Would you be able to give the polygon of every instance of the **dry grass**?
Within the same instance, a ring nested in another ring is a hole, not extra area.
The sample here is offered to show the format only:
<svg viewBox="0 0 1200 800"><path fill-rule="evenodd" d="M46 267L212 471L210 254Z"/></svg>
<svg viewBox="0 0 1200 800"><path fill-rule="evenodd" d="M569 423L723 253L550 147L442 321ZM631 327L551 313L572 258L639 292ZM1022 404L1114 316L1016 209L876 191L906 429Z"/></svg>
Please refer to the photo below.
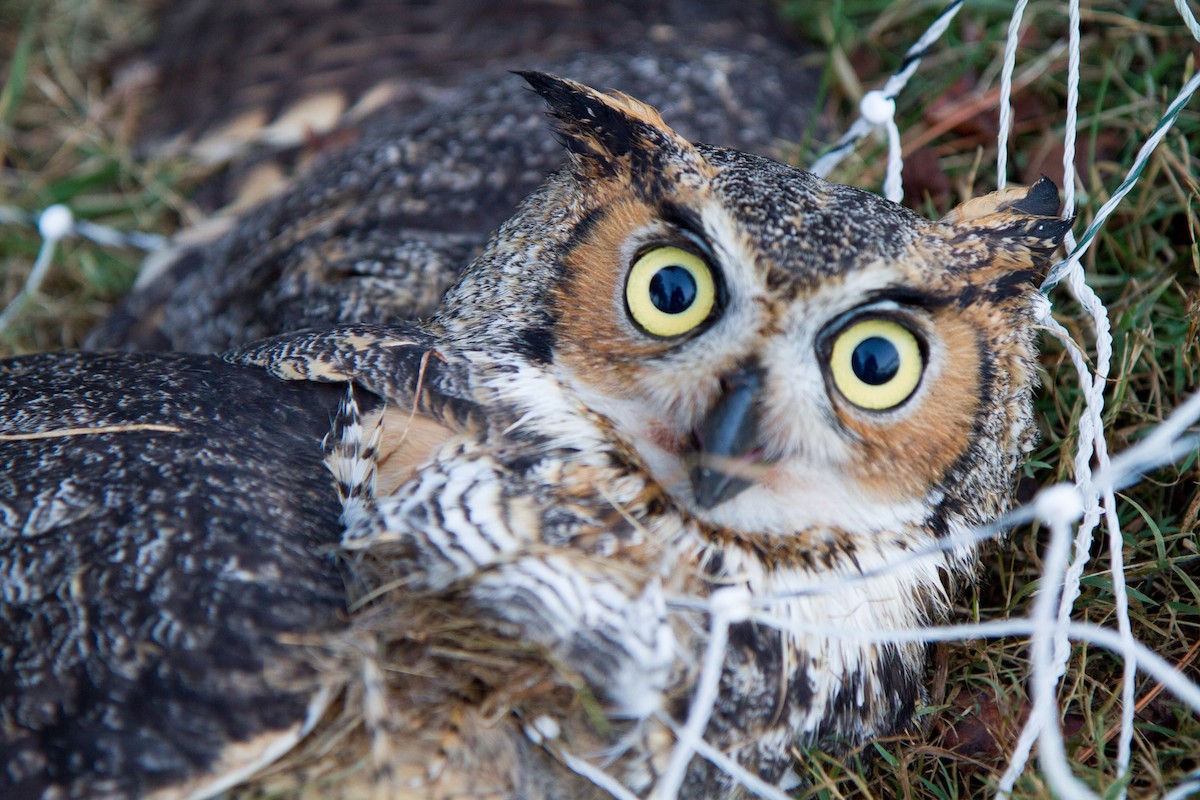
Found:
<svg viewBox="0 0 1200 800"><path fill-rule="evenodd" d="M0 204L35 214L53 203L66 203L77 216L122 230L171 231L186 206L177 193L185 165L140 160L133 151L133 123L145 84L139 76L119 69L122 54L140 39L152 34L151 15L145 4L120 0L47 0L40 2L0 1L0 157ZM106 314L116 298L129 289L141 256L134 250L113 250L72 238L63 243L41 291L27 301L11 328L0 333L0 355L76 347L84 333ZM23 286L40 244L36 231L26 226L0 225L0 302L7 303Z"/></svg>
<svg viewBox="0 0 1200 800"><path fill-rule="evenodd" d="M0 204L33 211L65 201L80 215L118 228L169 232L186 217L187 165L140 160L133 152L131 121L141 100L137 79L113 67L122 47L152 33L146 4L121 0L19 2L0 2L0 164ZM1196 387L1200 361L1200 222L1200 112L1195 101L1163 143L1141 180L1084 261L1088 276L1110 310L1116 349L1105 415L1113 452L1137 441ZM866 746L850 762L810 753L805 798L899 797L923 800L976 797L992 789L1005 766L1026 700L1027 648L1020 640L944 645L935 650L932 703L921 712L922 733ZM1112 0L1085 9L1079 171L1082 189L1078 232L1117 184L1167 103L1195 68L1198 51L1167 0L1131 4ZM909 202L935 216L964 198L995 188L995 98L1010 2L969 3L901 98L899 115L907 149ZM1123 491L1120 499L1134 634L1198 680L1200 628L1200 470L1194 456ZM832 118L847 121L863 88L877 86L942 4L896 0L844 0L820 4L785 0L805 34L826 44L824 98ZM71 241L63 248L41 293L29 301L15 326L0 334L0 355L73 346L132 281L140 254ZM1012 177L1027 182L1044 172L1060 182L1066 55L1055 46L1066 39L1064 3L1035 0L1030 6L1019 56ZM1063 690L1069 749L1081 776L1111 793L1121 662L1111 654L1079 645L1072 654ZM1155 796L1200 765L1200 720L1141 678L1131 795ZM1060 347L1047 340L1039 411L1044 443L1028 466L1022 494L1069 477L1082 403L1077 379ZM963 600L959 618L985 620L1027 614L1039 578L1043 532L1019 529L991 556L979 591ZM0 301L11 299L25 279L40 242L32 229L6 225L0 228ZM1079 617L1111 626L1115 614L1105 546L1098 536L1077 606ZM882 149L865 146L835 177L877 189L882 173ZM1053 292L1058 318L1080 341L1091 342L1091 328L1064 289ZM1017 784L1020 798L1051 796L1034 769Z"/></svg>

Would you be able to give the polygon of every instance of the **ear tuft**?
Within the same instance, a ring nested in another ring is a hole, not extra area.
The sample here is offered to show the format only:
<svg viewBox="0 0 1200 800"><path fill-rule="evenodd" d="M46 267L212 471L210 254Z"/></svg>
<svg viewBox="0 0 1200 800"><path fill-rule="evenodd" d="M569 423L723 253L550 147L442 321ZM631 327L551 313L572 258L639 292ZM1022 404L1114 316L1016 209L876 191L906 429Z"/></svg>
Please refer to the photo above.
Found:
<svg viewBox="0 0 1200 800"><path fill-rule="evenodd" d="M563 124L575 127L602 128L615 132L619 127L642 124L664 133L673 134L656 109L623 93L618 92L602 93L577 82L549 74L532 71L516 72L525 79L530 85L549 105L551 114Z"/></svg>
<svg viewBox="0 0 1200 800"><path fill-rule="evenodd" d="M1022 243L1031 250L1048 257L1061 246L1066 235L1074 223L1074 217L1064 219L1055 217L1038 219L1027 226L1024 231L1024 237Z"/></svg>
<svg viewBox="0 0 1200 800"><path fill-rule="evenodd" d="M1046 256L1058 248L1074 220L1058 218L1059 202L1057 186L1045 176L1031 187L1010 187L965 202L946 215L941 221L958 229L965 235L984 235L996 242L1006 242Z"/></svg>
<svg viewBox="0 0 1200 800"><path fill-rule="evenodd" d="M980 197L968 200L949 212L941 221L953 225L959 225L981 219L992 214L1005 213L1041 217L1056 217L1060 207L1058 189L1052 180L1044 176L1031 187L1012 186Z"/></svg>
<svg viewBox="0 0 1200 800"><path fill-rule="evenodd" d="M1059 190L1055 183L1044 174L1027 192L1021 200L1012 203L1010 207L1012 210L1031 215L1049 217L1057 216L1060 210Z"/></svg>
<svg viewBox="0 0 1200 800"><path fill-rule="evenodd" d="M1016 278L1018 283L1043 279L1054 255L1075 220L1057 217L1060 207L1057 186L1050 180L1044 177L1031 187L1011 187L965 202L943 218L942 222L951 226L955 232L950 240L967 249L980 248L988 254L986 261L990 268L1008 276L998 280L997 286L1011 286ZM991 270L983 269L979 277L984 280Z"/></svg>
<svg viewBox="0 0 1200 800"><path fill-rule="evenodd" d="M649 177L647 166L662 167L664 158L695 163L700 160L693 147L667 126L656 109L622 93L602 93L577 82L546 73L523 71L517 73L548 103L550 115L556 120L556 130L572 157L572 165L577 175L586 178L612 176L624 172L636 179Z"/></svg>

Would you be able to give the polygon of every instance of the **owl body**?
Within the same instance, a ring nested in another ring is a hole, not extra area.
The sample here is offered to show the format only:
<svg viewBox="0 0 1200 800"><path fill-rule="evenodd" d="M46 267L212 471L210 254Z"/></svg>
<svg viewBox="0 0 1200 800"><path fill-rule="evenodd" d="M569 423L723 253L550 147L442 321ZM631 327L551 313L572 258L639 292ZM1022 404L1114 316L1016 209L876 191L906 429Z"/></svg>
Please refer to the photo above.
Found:
<svg viewBox="0 0 1200 800"><path fill-rule="evenodd" d="M298 642L330 635L344 626L346 602L337 556L339 502L322 464L321 442L341 395L336 387L281 383L256 370L226 365L214 356L57 353L0 361L0 791L4 798L109 798L210 796L238 782L303 737L329 702L314 662L302 655Z"/></svg>
<svg viewBox="0 0 1200 800"><path fill-rule="evenodd" d="M270 768L255 765L246 795L559 798L663 795L682 767L679 797L734 798L750 791L720 761L728 758L767 784L786 784L795 747L819 743L833 750L904 726L922 694L924 648L885 635L945 618L957 587L971 580L977 556L972 546L948 541L1006 510L1014 473L1031 444L1036 280L1067 228L1049 181L971 201L935 223L868 193L830 183L766 158L686 141L647 104L544 74L525 78L548 104L569 160L504 222L426 322L348 325L284 334L226 353L235 367L261 369L298 387L333 382L345 391L323 449L329 489L341 499L340 552L347 565L349 622L283 657L319 664L320 691L339 698L313 733ZM679 732L697 719L705 749L678 763ZM704 682L714 676L717 690L706 704Z"/></svg>

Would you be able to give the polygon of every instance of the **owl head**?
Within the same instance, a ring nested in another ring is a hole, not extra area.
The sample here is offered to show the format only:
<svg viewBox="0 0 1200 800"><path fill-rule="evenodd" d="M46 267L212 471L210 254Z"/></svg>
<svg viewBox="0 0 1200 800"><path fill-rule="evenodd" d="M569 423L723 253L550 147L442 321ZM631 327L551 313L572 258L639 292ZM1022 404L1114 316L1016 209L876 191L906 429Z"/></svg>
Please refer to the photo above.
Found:
<svg viewBox="0 0 1200 800"><path fill-rule="evenodd" d="M935 223L868 192L834 184L774 160L683 140L651 108L626 95L601 93L569 80L533 73L523 75L547 103L570 161L499 232L447 300L438 323L451 338L509 352L545 368L640 457L653 477L679 505L707 525L737 533L780 538L807 531L834 531L860 546L917 527L934 535L991 518L1005 508L1014 470L1033 439L1030 405L1039 281L1071 221L1058 218L1058 190L1049 180L972 200Z"/></svg>

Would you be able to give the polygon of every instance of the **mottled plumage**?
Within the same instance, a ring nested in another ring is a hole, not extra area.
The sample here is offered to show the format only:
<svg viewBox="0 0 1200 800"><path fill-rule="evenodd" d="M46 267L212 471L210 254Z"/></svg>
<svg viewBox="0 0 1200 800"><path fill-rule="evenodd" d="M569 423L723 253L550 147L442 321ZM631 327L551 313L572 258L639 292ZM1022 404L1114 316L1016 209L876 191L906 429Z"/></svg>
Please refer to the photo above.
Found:
<svg viewBox="0 0 1200 800"><path fill-rule="evenodd" d="M547 101L571 161L519 206L425 322L350 325L283 335L234 350L225 358L240 368L258 367L301 388L333 382L346 392L324 447L329 486L340 498L353 620L305 654L341 699L314 734L246 789L314 796L573 798L607 796L584 772L602 773L641 797L659 790L678 728L690 713L710 624L706 603L717 589L733 587L754 603L754 616L732 625L706 741L768 783L786 782L795 745L843 746L905 726L922 694L924 648L839 638L838 631L900 630L946 617L956 588L972 579L976 557L970 546L937 550L944 537L992 520L1007 508L1014 474L1034 439L1031 409L1038 278L1067 228L1049 181L967 202L941 222L931 222L872 194L827 182L777 161L684 140L647 104L531 72L529 83ZM689 763L681 797L740 797L746 793L726 771L697 756Z"/></svg>
<svg viewBox="0 0 1200 800"><path fill-rule="evenodd" d="M197 789L264 758L264 749L295 738L328 698L301 645L344 624L345 594L337 553L339 501L322 463L321 443L342 393L333 387L280 383L255 370L231 366L211 356L68 353L31 356L0 362L0 796L7 798L106 798L151 796L182 784Z"/></svg>

